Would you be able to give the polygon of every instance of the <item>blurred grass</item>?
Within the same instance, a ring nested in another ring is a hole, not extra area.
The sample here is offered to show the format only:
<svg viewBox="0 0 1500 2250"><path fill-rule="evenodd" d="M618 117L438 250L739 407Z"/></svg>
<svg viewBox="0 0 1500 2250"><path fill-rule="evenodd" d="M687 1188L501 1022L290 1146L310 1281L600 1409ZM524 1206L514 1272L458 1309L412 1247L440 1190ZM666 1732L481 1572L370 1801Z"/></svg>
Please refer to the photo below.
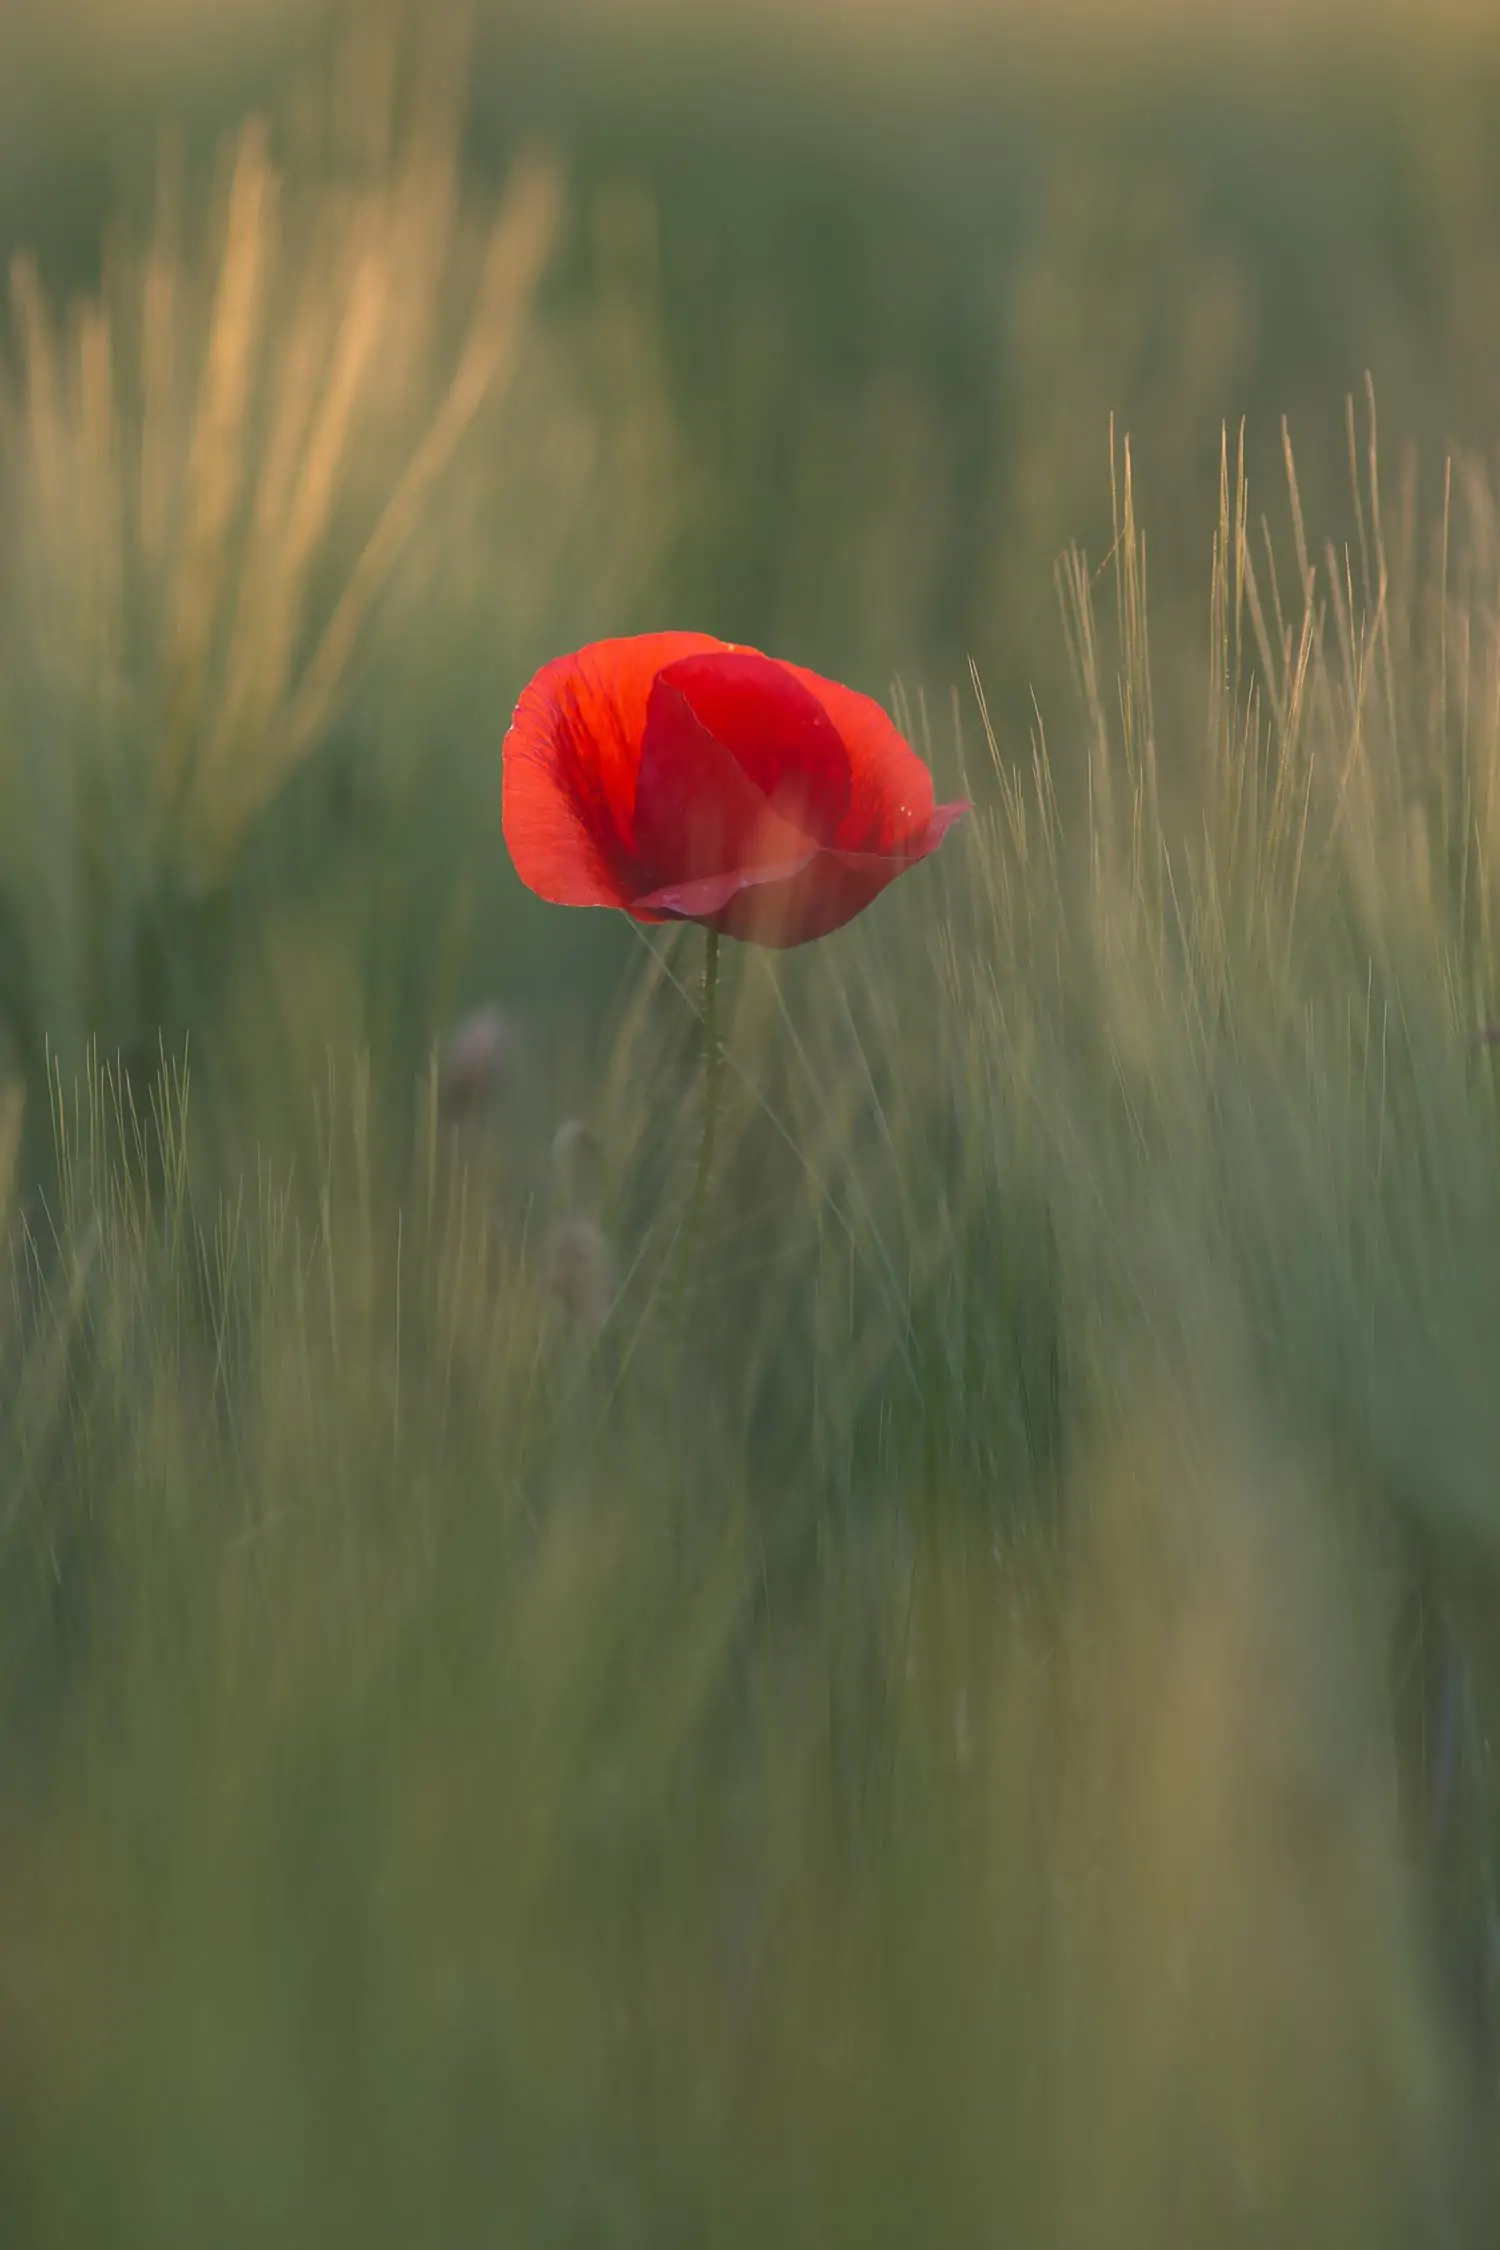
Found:
<svg viewBox="0 0 1500 2250"><path fill-rule="evenodd" d="M1330 84L1295 38L1246 50L1018 53L1017 73L892 77L876 42L839 108L809 48L786 66L631 21L634 71L522 14L460 26L394 17L314 58L206 163L211 108L128 182L96 275L53 246L14 270L0 428L0 2219L6 2242L1484 2243L1494 2236L1499 1192L1493 1049L1500 759L1500 519L1486 461L1495 305L1490 80L1463 39L1367 44ZM696 942L522 900L498 845L498 742L516 689L543 655L666 617L760 641L878 688L899 668L908 725L975 818L847 933L785 958L733 951L722 1145L684 1318L667 1279L693 1158Z"/></svg>
<svg viewBox="0 0 1500 2250"><path fill-rule="evenodd" d="M1196 603L1205 559L1193 528L1213 502L1218 426L1249 415L1258 487L1279 478L1279 419L1291 416L1311 502L1331 524L1345 496L1340 402L1372 371L1388 425L1437 460L1450 445L1487 445L1500 304L1493 223L1498 72L1482 9L1298 10L1109 7L937 11L583 6L575 5L478 8L464 103L471 175L498 180L519 145L544 132L585 191L609 192L631 214L616 242L657 296L663 379L692 464L692 505L673 543L666 606L883 688L894 672L941 689L976 656L998 712L1024 732L1051 558L1073 535L1098 533L1104 424L1112 411L1131 432L1148 490L1181 502L1160 510L1158 599ZM0 238L42 246L50 269L83 276L116 203L139 203L155 122L147 91L196 117L195 147L243 101L227 45L178 29L175 77L128 72L128 11L110 47L120 68L109 77L62 13L48 43L54 93L17 125L37 147L35 187L0 197ZM63 204L81 119L112 160L86 215ZM294 9L278 36L296 54L326 42L326 9ZM562 293L592 284L583 230L553 278ZM254 85L269 81L267 29L241 68Z"/></svg>
<svg viewBox="0 0 1500 2250"><path fill-rule="evenodd" d="M0 1001L34 1092L45 1090L48 1052L72 1076L90 1039L145 1087L159 1054L201 1031L202 1118L231 1170L262 1135L290 1132L284 1089L320 1074L326 1050L372 1048L414 1072L463 972L484 859L450 849L455 835L493 836L494 715L559 634L574 639L646 610L673 521L673 438L660 395L650 312L612 261L613 200L586 197L577 219L600 238L595 281L543 326L531 312L560 224L562 177L545 150L522 153L496 211L468 195L455 167L463 48L429 40L414 78L391 37L355 43L330 81L312 81L277 129L251 123L226 151L205 226L181 163L164 152L151 231L113 244L99 295L59 311L27 259L13 267L14 359L0 417L10 509L0 700Z"/></svg>
<svg viewBox="0 0 1500 2250"><path fill-rule="evenodd" d="M219 586L218 642L198 658L218 763L262 720L246 701L246 648L265 664L254 691L306 731L319 683L295 679L350 583L365 620L311 756L243 836L239 872L157 955L236 960L235 1048L269 1048L212 1109L247 1114L248 1090L319 1074L326 1044L381 1046L395 1076L419 1073L435 1021L496 986L539 1004L537 1036L553 1042L552 990L610 995L629 962L622 933L562 930L515 898L493 834L493 746L529 666L558 646L671 616L801 658L883 695L895 676L939 710L976 659L1007 759L1027 760L1034 692L1049 706L1067 683L1050 617L1052 566L1074 537L1104 553L1108 421L1129 432L1149 507L1160 693L1198 698L1193 649L1224 426L1245 418L1256 494L1278 485L1288 417L1309 512L1335 537L1353 536L1343 401L1374 373L1391 481L1420 459L1431 511L1446 454L1485 453L1500 332L1493 151L1500 82L1465 10L1371 18L1353 39L1336 13L1230 29L1105 9L1086 38L1025 36L1014 11L842 31L837 10L791 29L749 9L694 26L676 9L476 10L473 18L361 10L352 45L311 5L207 33L164 11L131 67L127 17L13 18L14 85L34 88L15 139L34 156L0 192L0 240L39 269L14 309L11 490L40 509L39 304L48 303L76 476L100 445L128 495L143 442L147 281L176 355L169 459L148 466L180 511L193 474L191 413L224 253L228 158L209 155L251 94L269 103L268 180L285 182L285 213L265 213L266 295L244 344L245 422ZM378 590L356 563L403 474L422 482L476 306L478 244L512 171L543 147L568 182L569 205L513 364L405 531L409 553ZM149 1070L163 1014L175 1041L220 998L138 1001L130 984L164 982L150 941L91 903L116 870L89 886L93 962L0 916L0 982L50 977L50 1032L75 1070L85 1032ZM276 618L239 618L239 576L278 552L242 520L246 494L304 470L283 398L342 349L346 393L330 392L317 550L291 569ZM13 732L74 734L97 684L35 684L33 647L63 649L82 678L108 587L55 592L57 526L6 567L34 579ZM168 689L167 575L196 569L178 519L149 567L157 611L112 624L137 733ZM274 1046L292 986L308 1015L320 979L326 996L291 1064ZM157 142L163 109L175 135L180 226ZM252 977L235 932L238 901L263 959ZM19 1024L34 1081L42 1071L38 1033ZM363 266L356 234L394 225ZM223 633L246 636L231 685ZM427 928L419 968L399 932Z"/></svg>
<svg viewBox="0 0 1500 2250"><path fill-rule="evenodd" d="M1228 461L1209 634L1209 753L1195 802L1162 800L1132 478L1122 458L1108 577L1079 564L1067 620L1078 690L1033 778L1006 776L964 846L806 956L738 955L725 1032L733 1087L687 1333L654 1296L686 1187L691 1021L669 950L639 983L596 1091L596 1216L619 1255L622 1289L593 1338L547 1297L543 1205L517 1230L429 1103L410 1168L383 1153L368 1086L336 1091L312 1205L261 1174L217 1205L194 1182L177 1083L161 1095L162 1167L105 1077L60 1100L57 1243L15 1234L0 1586L6 1657L5 2225L10 2240L722 2240L1484 2240L1493 1605L1497 1183L1493 1071L1467 1044L1490 998L1500 557L1482 490L1451 518L1447 589L1407 563L1367 482L1368 590L1335 557L1297 586L1297 498L1276 533L1283 615ZM1466 1701L1450 1808L1437 1817L1425 1642L1452 1624ZM1091 813L1064 822L1049 772L1087 763Z"/></svg>

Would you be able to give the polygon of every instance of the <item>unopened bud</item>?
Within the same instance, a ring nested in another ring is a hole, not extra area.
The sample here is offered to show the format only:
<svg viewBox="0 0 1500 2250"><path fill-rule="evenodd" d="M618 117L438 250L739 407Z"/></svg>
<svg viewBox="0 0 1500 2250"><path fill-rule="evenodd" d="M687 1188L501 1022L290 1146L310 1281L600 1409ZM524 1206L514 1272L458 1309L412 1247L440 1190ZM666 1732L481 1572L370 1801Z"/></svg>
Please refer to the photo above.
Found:
<svg viewBox="0 0 1500 2250"><path fill-rule="evenodd" d="M549 1295L570 1323L588 1334L598 1334L613 1304L615 1289L614 1262L603 1234L593 1222L573 1212L558 1220L549 1231L546 1243L546 1276Z"/></svg>
<svg viewBox="0 0 1500 2250"><path fill-rule="evenodd" d="M551 1147L551 1165L553 1192L557 1206L565 1211L576 1211L592 1202L598 1185L601 1145L595 1132L580 1119L569 1119L557 1128Z"/></svg>
<svg viewBox="0 0 1500 2250"><path fill-rule="evenodd" d="M445 1045L439 1062L437 1096L440 1120L449 1127L466 1123L487 1112L516 1074L519 1060L519 1045L515 1027L506 1012L489 1003L473 1011L456 1026Z"/></svg>

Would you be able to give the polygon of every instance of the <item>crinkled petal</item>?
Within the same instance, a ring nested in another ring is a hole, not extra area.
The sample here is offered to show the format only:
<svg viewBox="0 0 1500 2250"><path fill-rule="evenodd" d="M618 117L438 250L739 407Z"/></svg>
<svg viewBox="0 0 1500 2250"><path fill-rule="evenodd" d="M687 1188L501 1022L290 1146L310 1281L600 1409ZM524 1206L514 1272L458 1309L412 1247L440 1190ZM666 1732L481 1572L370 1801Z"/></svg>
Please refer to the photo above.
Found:
<svg viewBox="0 0 1500 2250"><path fill-rule="evenodd" d="M966 799L935 807L917 847L912 850L911 857L917 859L928 857L938 849L952 828L972 811L972 804Z"/></svg>
<svg viewBox="0 0 1500 2250"><path fill-rule="evenodd" d="M832 933L863 911L887 886L937 849L952 826L970 809L965 803L937 808L923 831L897 854L873 854L822 848L779 866L737 870L685 884L666 886L633 904L631 911L657 918L697 920L729 936L771 947L790 948Z"/></svg>
<svg viewBox="0 0 1500 2250"><path fill-rule="evenodd" d="M636 859L645 888L685 884L734 870L753 871L805 858L818 840L782 816L717 731L704 723L688 699L694 665L675 665L657 679L651 694L636 786L633 826ZM819 724L832 734L824 715L795 683L788 683L797 702L808 706ZM710 695L704 700L726 717L726 698ZM843 765L843 750L834 737L834 751Z"/></svg>
<svg viewBox="0 0 1500 2250"><path fill-rule="evenodd" d="M694 920L712 925L734 898L748 888L784 885L824 855L819 847L806 845L798 855L783 862L754 868L738 868L682 882L671 883L632 902L631 912L660 919Z"/></svg>
<svg viewBox="0 0 1500 2250"><path fill-rule="evenodd" d="M682 727L686 711L701 731L718 741L778 818L817 844L833 843L849 809L851 793L850 754L838 727L820 702L791 667L752 650L738 649L677 660L664 670L652 698L647 724L647 756L656 729ZM717 864L733 865L732 853Z"/></svg>
<svg viewBox="0 0 1500 2250"><path fill-rule="evenodd" d="M662 668L686 657L723 651L729 646L706 635L673 632L602 641L543 666L521 696L503 747L502 819L506 843L522 882L552 903L623 907L642 886L632 831L636 782L652 685Z"/></svg>
<svg viewBox="0 0 1500 2250"><path fill-rule="evenodd" d="M848 756L851 782L848 806L830 840L842 850L882 855L902 852L922 833L933 816L935 795L930 770L879 704L871 698L802 667L789 664L785 667L815 698L839 732Z"/></svg>

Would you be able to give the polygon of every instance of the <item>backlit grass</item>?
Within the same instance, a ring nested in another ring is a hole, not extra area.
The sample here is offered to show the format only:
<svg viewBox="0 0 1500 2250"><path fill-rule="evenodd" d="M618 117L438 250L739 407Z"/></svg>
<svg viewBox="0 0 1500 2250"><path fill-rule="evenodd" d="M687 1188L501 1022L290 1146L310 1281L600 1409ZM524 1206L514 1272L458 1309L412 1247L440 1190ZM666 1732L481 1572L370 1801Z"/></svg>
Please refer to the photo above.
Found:
<svg viewBox="0 0 1500 2250"><path fill-rule="evenodd" d="M699 932L637 931L520 902L498 855L498 734L529 661L637 615L702 489L661 356L641 201L585 199L538 153L493 208L456 170L437 92L425 132L364 148L275 125L243 136L196 236L187 195L96 304L68 314L23 270L7 398L0 671L0 2231L15 2244L388 2243L1480 2243L1493 2225L1495 1729L1500 1191L1492 1021L1500 759L1500 558L1492 482L1463 458L1408 481L1352 408L1346 540L1325 541L1292 459L1262 497L1228 438L1196 606L1154 626L1143 517L1171 506L1101 428L1103 542L1062 557L1031 741L984 694L903 701L908 727L974 819L846 932L785 957L725 948L725 1107L690 1269L676 1264L696 1153ZM590 227L608 246L579 309L547 288ZM484 970L512 1012L443 1043Z"/></svg>

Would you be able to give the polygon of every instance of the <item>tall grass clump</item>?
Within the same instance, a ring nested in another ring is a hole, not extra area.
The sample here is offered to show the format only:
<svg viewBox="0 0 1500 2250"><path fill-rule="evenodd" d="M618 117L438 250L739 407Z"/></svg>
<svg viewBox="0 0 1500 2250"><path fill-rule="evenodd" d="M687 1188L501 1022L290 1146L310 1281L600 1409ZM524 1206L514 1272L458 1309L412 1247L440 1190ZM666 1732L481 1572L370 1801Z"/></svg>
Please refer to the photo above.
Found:
<svg viewBox="0 0 1500 2250"><path fill-rule="evenodd" d="M1315 549L1295 484L1267 528L1227 452L1202 647L1151 648L1145 542L1128 457L1117 464L1113 545L1061 571L1076 696L1030 747L972 759L973 833L837 939L779 958L743 949L722 998L726 1092L683 1321L672 1261L696 1130L690 987L670 937L657 935L546 1201L495 1197L483 1133L455 1141L436 1084L394 1157L367 1080L334 1086L310 1198L265 1165L217 1199L187 1161L193 1091L168 1068L149 1118L109 1072L55 1084L58 1196L11 1206L0 1428L4 1811L0 1819L0 2214L12 2242L326 2241L1479 2243L1493 2225L1493 1633L1500 1191L1490 1050L1500 565L1489 483L1456 464L1433 511L1384 493L1373 436L1357 461L1358 542ZM581 1321L548 1248L559 1215L597 1229L616 1277L602 1316Z"/></svg>
<svg viewBox="0 0 1500 2250"><path fill-rule="evenodd" d="M165 144L150 224L110 235L97 296L59 306L27 258L10 274L10 343L0 375L0 1016L30 1093L29 1167L45 1171L48 1056L72 1079L91 1045L121 1068L146 1109L161 1042L195 1045L198 1130L228 1178L259 1138L287 1140L290 1088L365 1045L412 1072L473 969L478 839L493 831L493 742L515 670L556 634L586 631L592 605L648 595L655 554L672 528L648 296L586 271L565 312L539 303L546 273L573 246L559 161L544 148L522 151L498 195L476 193L458 164L466 58L449 9L420 39L398 14L358 29L278 115L246 123L209 181ZM597 193L577 212L581 233L607 236L617 206Z"/></svg>

